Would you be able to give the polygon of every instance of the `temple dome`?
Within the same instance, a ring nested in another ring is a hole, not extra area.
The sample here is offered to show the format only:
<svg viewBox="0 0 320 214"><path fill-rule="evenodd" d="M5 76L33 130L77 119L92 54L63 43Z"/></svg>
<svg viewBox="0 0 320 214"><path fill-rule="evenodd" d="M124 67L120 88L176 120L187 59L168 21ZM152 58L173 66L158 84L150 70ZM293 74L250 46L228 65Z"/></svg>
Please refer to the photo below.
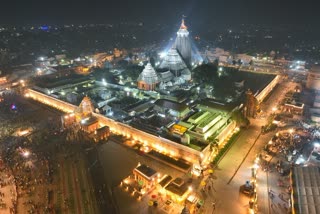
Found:
<svg viewBox="0 0 320 214"><path fill-rule="evenodd" d="M145 82L145 83L150 85L155 84L157 84L159 82L159 78L158 75L155 70L149 62L145 67L141 74L140 74L138 78L138 82L141 81Z"/></svg>
<svg viewBox="0 0 320 214"><path fill-rule="evenodd" d="M187 68L187 66L186 64L178 52L177 49L173 48L171 48L168 52L164 59L160 65L159 67L162 68L167 68L173 71L179 70L183 70Z"/></svg>

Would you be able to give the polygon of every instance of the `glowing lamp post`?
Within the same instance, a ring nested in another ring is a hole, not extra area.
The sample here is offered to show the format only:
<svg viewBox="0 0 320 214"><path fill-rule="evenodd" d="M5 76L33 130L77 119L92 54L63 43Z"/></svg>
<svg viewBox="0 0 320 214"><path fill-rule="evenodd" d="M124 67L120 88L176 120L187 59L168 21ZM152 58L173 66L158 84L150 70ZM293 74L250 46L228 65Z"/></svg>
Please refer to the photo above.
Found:
<svg viewBox="0 0 320 214"><path fill-rule="evenodd" d="M23 151L22 155L24 156L22 157L28 158L30 156L30 152L28 150L24 150L26 151Z"/></svg>

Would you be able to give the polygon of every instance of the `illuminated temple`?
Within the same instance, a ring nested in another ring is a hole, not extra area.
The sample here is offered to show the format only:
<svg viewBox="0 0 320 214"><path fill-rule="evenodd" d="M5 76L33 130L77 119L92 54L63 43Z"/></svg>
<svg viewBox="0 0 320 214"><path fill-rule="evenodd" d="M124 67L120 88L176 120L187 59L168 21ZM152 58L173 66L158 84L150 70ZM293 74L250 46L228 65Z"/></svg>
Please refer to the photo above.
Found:
<svg viewBox="0 0 320 214"><path fill-rule="evenodd" d="M163 59L158 68L165 72L159 73L161 83L160 85L160 89L164 89L169 86L176 85L180 85L191 80L191 72L189 68L191 61L191 41L189 37L189 32L188 32L183 19L182 23L177 33L177 36L175 42Z"/></svg>
<svg viewBox="0 0 320 214"><path fill-rule="evenodd" d="M183 19L180 27L177 33L177 35L174 46L177 50L183 59L186 64L189 65L191 64L191 41L189 37L189 33Z"/></svg>
<svg viewBox="0 0 320 214"><path fill-rule="evenodd" d="M148 63L145 67L141 74L139 75L138 80L138 88L144 90L155 90L156 85L159 83L159 79L158 75L150 63Z"/></svg>

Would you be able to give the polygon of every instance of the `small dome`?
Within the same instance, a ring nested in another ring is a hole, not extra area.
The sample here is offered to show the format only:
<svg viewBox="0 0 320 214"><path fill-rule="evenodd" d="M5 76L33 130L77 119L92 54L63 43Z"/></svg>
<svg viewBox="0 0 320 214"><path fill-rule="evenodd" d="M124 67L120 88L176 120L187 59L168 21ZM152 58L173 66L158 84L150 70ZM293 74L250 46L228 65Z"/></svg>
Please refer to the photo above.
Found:
<svg viewBox="0 0 320 214"><path fill-rule="evenodd" d="M150 63L148 63L145 67L141 74L140 75L139 74L138 81L142 81L146 83L151 85L154 84L158 83L159 82L159 78L156 72Z"/></svg>

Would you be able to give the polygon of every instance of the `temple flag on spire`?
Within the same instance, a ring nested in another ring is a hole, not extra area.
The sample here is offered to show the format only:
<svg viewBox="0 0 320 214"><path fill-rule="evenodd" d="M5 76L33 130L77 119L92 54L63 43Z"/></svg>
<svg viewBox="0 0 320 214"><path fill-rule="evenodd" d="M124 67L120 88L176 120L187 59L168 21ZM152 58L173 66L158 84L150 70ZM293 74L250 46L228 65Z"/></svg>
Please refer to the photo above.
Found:
<svg viewBox="0 0 320 214"><path fill-rule="evenodd" d="M182 18L182 22L180 28L181 29L187 29L187 27L185 25L184 18Z"/></svg>

